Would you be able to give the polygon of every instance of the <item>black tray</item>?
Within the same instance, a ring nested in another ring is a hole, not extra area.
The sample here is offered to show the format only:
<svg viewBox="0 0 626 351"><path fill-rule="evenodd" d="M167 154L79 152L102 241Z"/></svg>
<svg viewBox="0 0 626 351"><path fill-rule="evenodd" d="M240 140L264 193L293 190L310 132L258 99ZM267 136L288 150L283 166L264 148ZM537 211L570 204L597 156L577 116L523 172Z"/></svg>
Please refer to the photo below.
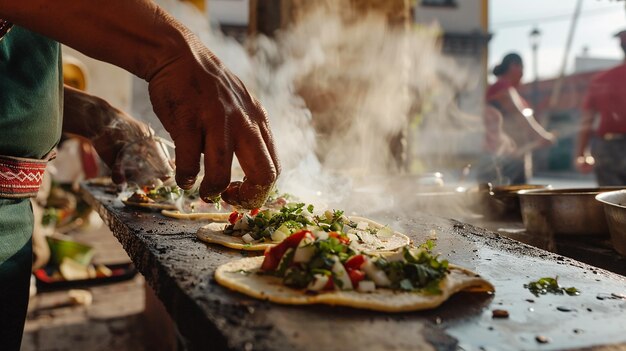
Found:
<svg viewBox="0 0 626 351"><path fill-rule="evenodd" d="M36 284L38 291L46 291L71 288L85 287L124 281L133 278L137 273L137 271L132 263L123 263L119 264L104 265L114 273L111 276L77 280L72 280L56 279L52 276L54 272L59 269L55 266L49 266L39 269L34 272L36 279Z"/></svg>

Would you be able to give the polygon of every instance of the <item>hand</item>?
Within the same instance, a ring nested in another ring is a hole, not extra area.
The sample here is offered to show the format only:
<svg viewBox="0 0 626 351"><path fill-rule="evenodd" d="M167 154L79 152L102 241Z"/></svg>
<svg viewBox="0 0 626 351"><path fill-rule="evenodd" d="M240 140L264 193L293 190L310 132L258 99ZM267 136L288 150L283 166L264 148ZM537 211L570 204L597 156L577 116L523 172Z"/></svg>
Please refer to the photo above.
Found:
<svg viewBox="0 0 626 351"><path fill-rule="evenodd" d="M105 113L109 114L111 122L103 128L103 132L91 140L101 159L108 165L112 172L112 180L116 183L132 182L141 185L150 184L155 178L163 180L172 177L173 173L166 147L158 138L154 137L154 133L147 125L132 118L123 112L109 106Z"/></svg>
<svg viewBox="0 0 626 351"><path fill-rule="evenodd" d="M581 155L576 158L575 162L575 166L578 171L582 173L588 173L592 171L594 167L595 161L595 159L591 156L583 156Z"/></svg>
<svg viewBox="0 0 626 351"><path fill-rule="evenodd" d="M260 207L268 196L280 171L280 165L275 149L265 110L249 92L242 82L234 75L205 47L190 35L187 51L179 53L149 78L149 89L151 101L155 112L176 144L176 181L181 188L188 189L193 186L200 168L200 157L203 152L205 175L200 187L200 195L204 201L211 201L221 194L226 202L246 208ZM233 155L236 155L246 176L243 181L230 184Z"/></svg>
<svg viewBox="0 0 626 351"><path fill-rule="evenodd" d="M539 142L541 147L550 146L556 144L556 143L558 139L555 133L549 132L545 131L547 132L545 132L541 134L541 138Z"/></svg>

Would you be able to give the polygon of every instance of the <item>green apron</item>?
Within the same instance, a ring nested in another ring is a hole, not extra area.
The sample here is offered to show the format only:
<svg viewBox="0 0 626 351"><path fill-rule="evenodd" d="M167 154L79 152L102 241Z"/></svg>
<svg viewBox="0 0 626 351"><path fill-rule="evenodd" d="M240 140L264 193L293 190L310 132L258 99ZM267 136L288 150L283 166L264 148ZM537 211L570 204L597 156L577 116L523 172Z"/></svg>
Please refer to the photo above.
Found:
<svg viewBox="0 0 626 351"><path fill-rule="evenodd" d="M0 155L41 159L55 146L61 136L62 91L62 80L59 43L15 25L0 41ZM19 350L28 301L30 274L32 263L32 250L31 241L33 225L33 215L29 199L0 199L0 350Z"/></svg>

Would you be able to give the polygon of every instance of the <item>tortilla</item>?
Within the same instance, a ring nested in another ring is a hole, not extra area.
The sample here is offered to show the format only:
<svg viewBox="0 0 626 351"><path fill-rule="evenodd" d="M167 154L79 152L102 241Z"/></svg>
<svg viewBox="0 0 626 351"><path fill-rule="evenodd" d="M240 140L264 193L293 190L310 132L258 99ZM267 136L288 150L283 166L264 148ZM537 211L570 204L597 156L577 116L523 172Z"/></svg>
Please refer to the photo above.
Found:
<svg viewBox="0 0 626 351"><path fill-rule="evenodd" d="M277 244L279 242L245 243L241 237L224 234L224 228L229 224L225 223L209 223L198 230L196 234L197 238L205 242L222 245L234 249L250 251L260 251ZM365 252L371 252L392 251L409 244L410 240L406 235L394 231L390 237L385 239L380 238L374 235L362 235L363 243L354 242L354 249ZM350 216L349 219L354 222L367 222L369 226L377 228L383 228L384 226L378 223L365 218Z"/></svg>
<svg viewBox="0 0 626 351"><path fill-rule="evenodd" d="M423 310L436 308L447 300L451 296L459 291L480 292L491 292L495 290L493 285L473 272L461 267L449 265L450 272L440 283L441 294L435 295L429 295L417 292L394 291L390 289L378 288L373 293L362 293L355 291L332 291L309 294L303 289L294 289L283 285L282 278L268 275L258 274L264 257L259 257L249 257L229 262L218 267L215 273L215 279L221 285L233 290L255 298L282 304L300 305L319 304L336 305L385 312L403 312Z"/></svg>
<svg viewBox="0 0 626 351"><path fill-rule="evenodd" d="M162 210L177 210L177 206L173 204L163 203L153 202L149 203L141 202L135 202L124 200L121 201L127 206L131 207L135 207L147 209Z"/></svg>
<svg viewBox="0 0 626 351"><path fill-rule="evenodd" d="M223 213L213 212L215 213L207 212L185 213L176 210L162 210L160 213L167 217L184 220L207 220L215 222L228 222L230 213Z"/></svg>

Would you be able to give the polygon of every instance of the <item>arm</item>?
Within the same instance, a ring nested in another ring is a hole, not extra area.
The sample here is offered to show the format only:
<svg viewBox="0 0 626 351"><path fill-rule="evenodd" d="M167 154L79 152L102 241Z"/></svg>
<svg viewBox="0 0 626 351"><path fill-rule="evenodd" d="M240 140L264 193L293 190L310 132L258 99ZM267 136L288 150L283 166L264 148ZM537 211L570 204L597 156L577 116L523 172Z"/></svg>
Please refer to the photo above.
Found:
<svg viewBox="0 0 626 351"><path fill-rule="evenodd" d="M592 125L595 115L594 111L588 109L584 109L581 117L580 128L575 156L576 156L575 163L576 168L581 172L584 173L590 172L593 168L594 162L593 157L587 155L587 150L592 131Z"/></svg>
<svg viewBox="0 0 626 351"><path fill-rule="evenodd" d="M522 99L517 90L512 87L503 92L503 96L500 100L508 111L512 111L512 112L520 122L519 125L528 136L536 143L549 145L553 143L555 138L553 134L547 131L538 123L533 115L528 116L523 113L523 106Z"/></svg>
<svg viewBox="0 0 626 351"><path fill-rule="evenodd" d="M0 17L53 38L95 58L115 64L148 81L153 109L176 144L176 180L183 189L192 188L199 170L200 155L204 153L205 175L200 188L202 199L209 200L221 193L226 201L245 207L260 207L271 190L280 170L267 115L262 107L238 78L234 75L187 29L149 0L34 0L24 1L0 0ZM235 182L229 185L232 159L236 155L246 176L243 183Z"/></svg>
<svg viewBox="0 0 626 351"><path fill-rule="evenodd" d="M101 99L70 87L66 85L64 89L64 117L63 132L86 139L93 144L101 159L107 164L112 171L112 177L115 182L119 183L130 180L143 184L155 178L163 179L171 176L171 169L165 147L152 137L152 133L147 125L138 121Z"/></svg>

